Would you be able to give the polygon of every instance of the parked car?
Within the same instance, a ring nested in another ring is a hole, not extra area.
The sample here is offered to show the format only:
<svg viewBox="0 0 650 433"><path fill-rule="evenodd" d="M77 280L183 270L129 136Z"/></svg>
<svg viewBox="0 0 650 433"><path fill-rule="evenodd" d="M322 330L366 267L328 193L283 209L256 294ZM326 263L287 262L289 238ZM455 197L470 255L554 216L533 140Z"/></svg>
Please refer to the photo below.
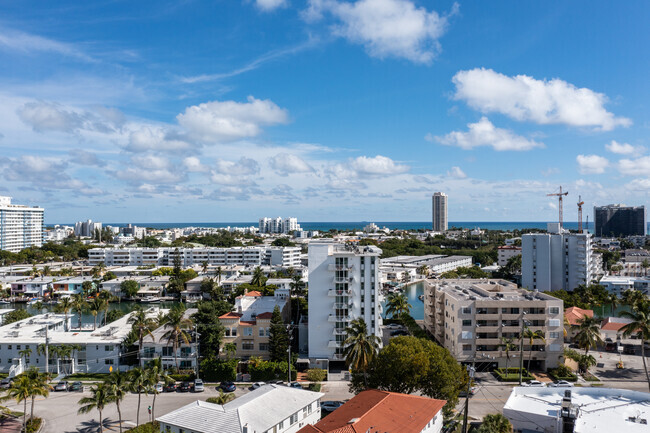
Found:
<svg viewBox="0 0 650 433"><path fill-rule="evenodd" d="M303 389L302 385L300 383L296 382L293 382L288 385L288 386L293 388L302 389Z"/></svg>
<svg viewBox="0 0 650 433"><path fill-rule="evenodd" d="M7 378L0 380L0 389L6 389L10 387L12 382L13 382L13 378Z"/></svg>
<svg viewBox="0 0 650 433"><path fill-rule="evenodd" d="M222 391L227 392L234 392L236 389L235 383L228 381L225 382L221 382L221 383L219 387Z"/></svg>
<svg viewBox="0 0 650 433"><path fill-rule="evenodd" d="M69 386L68 391L73 392L83 392L83 384L79 381L75 381Z"/></svg>
<svg viewBox="0 0 650 433"><path fill-rule="evenodd" d="M183 381L179 387L177 388L178 392L187 392L191 391L192 386L191 382L187 381Z"/></svg>
<svg viewBox="0 0 650 433"><path fill-rule="evenodd" d="M196 392L203 392L204 390L204 384L202 380L200 379L195 379L193 386L193 391Z"/></svg>
<svg viewBox="0 0 650 433"><path fill-rule="evenodd" d="M546 387L546 384L536 380L532 380L522 384L522 386L533 387Z"/></svg>
<svg viewBox="0 0 650 433"><path fill-rule="evenodd" d="M565 380L559 380L549 385L552 387L572 387L574 386L573 383L569 382Z"/></svg>
<svg viewBox="0 0 650 433"><path fill-rule="evenodd" d="M177 389L177 385L175 382L171 382L165 385L164 384L163 391L166 392L175 392Z"/></svg>
<svg viewBox="0 0 650 433"><path fill-rule="evenodd" d="M344 403L341 401L322 401L320 405L322 411L331 412L337 409L343 405Z"/></svg>
<svg viewBox="0 0 650 433"><path fill-rule="evenodd" d="M385 326L388 329L394 330L395 329L401 329L402 327L402 325L396 323L392 323Z"/></svg>
<svg viewBox="0 0 650 433"><path fill-rule="evenodd" d="M390 332L391 337L392 336L396 336L409 335L408 331L407 331L403 329L398 329Z"/></svg>
<svg viewBox="0 0 650 433"><path fill-rule="evenodd" d="M265 382L254 382L249 388L250 391L257 389L266 384Z"/></svg>
<svg viewBox="0 0 650 433"><path fill-rule="evenodd" d="M616 343L611 342L607 342L605 346L605 351L610 352L615 352L617 348L617 347Z"/></svg>
<svg viewBox="0 0 650 433"><path fill-rule="evenodd" d="M630 344L625 344L624 347L623 351L625 354L629 354L633 355L636 354L636 348L634 345Z"/></svg>
<svg viewBox="0 0 650 433"><path fill-rule="evenodd" d="M609 338L609 337L605 339L606 344L607 343L611 343L613 342L612 338Z"/></svg>
<svg viewBox="0 0 650 433"><path fill-rule="evenodd" d="M55 392L62 391L68 391L68 389L69 385L67 381L60 381L54 386L54 390Z"/></svg>
<svg viewBox="0 0 650 433"><path fill-rule="evenodd" d="M161 393L162 393L164 388L164 384L163 382L159 382L155 384L154 388L156 392Z"/></svg>
<svg viewBox="0 0 650 433"><path fill-rule="evenodd" d="M478 390L478 387L476 386L471 386L470 388L470 392L469 396L471 397L471 396L475 395ZM459 397L467 397L467 389L465 388L459 392Z"/></svg>

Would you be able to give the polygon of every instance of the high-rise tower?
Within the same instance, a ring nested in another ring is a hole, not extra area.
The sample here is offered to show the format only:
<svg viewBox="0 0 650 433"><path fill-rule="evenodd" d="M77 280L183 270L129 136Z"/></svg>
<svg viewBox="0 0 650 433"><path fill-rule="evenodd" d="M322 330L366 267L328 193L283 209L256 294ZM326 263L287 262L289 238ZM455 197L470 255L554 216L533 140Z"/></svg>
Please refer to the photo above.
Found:
<svg viewBox="0 0 650 433"><path fill-rule="evenodd" d="M448 196L442 192L435 192L432 197L432 227L433 231L442 232L448 230L447 209L447 200Z"/></svg>

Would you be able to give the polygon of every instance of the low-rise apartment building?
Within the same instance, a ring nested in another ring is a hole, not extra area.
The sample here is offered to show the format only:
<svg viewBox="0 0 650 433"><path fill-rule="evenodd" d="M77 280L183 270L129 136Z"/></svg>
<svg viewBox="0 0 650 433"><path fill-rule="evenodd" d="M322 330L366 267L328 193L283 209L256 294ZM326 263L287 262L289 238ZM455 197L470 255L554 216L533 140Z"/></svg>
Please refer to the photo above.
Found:
<svg viewBox="0 0 650 433"><path fill-rule="evenodd" d="M67 296L80 293L83 293L83 282L90 282L95 290L95 284L92 276L78 276L63 279L53 282L53 294L56 296Z"/></svg>
<svg viewBox="0 0 650 433"><path fill-rule="evenodd" d="M173 341L167 333L172 329L166 325L163 325L152 331L151 335L147 335L143 340L143 352L141 356L142 363L145 364L150 361L160 358L163 369L177 368L180 370L194 370L197 365L197 358L198 354L196 349L197 343L196 338L196 334L193 329L185 329L184 331L188 337L186 342L181 338L179 338L179 344L175 353L173 347ZM188 319L199 310L191 308L184 311L184 318Z"/></svg>
<svg viewBox="0 0 650 433"><path fill-rule="evenodd" d="M497 264L500 266L505 266L511 257L520 256L522 253L522 248L518 246L513 246L515 245L510 246L506 245L507 246L502 246L498 247L498 257Z"/></svg>
<svg viewBox="0 0 650 433"><path fill-rule="evenodd" d="M646 295L650 292L650 277L646 276L641 276L637 277L631 276L619 276L609 275L603 277L599 282L607 291L621 297L624 292L628 290L637 290Z"/></svg>
<svg viewBox="0 0 650 433"><path fill-rule="evenodd" d="M234 344L236 349L235 357L247 359L253 356L268 359L269 355L268 350L272 313L276 305L280 310L284 319L288 319L288 309L289 289L276 289L274 296L263 296L260 292L252 291L236 298L235 303L235 311L227 313L219 317L219 321L226 328L221 347L222 356L226 356L225 345L229 343Z"/></svg>
<svg viewBox="0 0 650 433"><path fill-rule="evenodd" d="M43 297L46 293L51 292L55 281L61 278L46 276L41 277L27 278L11 283L11 295L14 296Z"/></svg>
<svg viewBox="0 0 650 433"><path fill-rule="evenodd" d="M306 425L317 423L321 419L320 400L324 394L280 385L264 385L224 405L213 404L199 400L155 419L160 425L161 433L278 433L295 433Z"/></svg>
<svg viewBox="0 0 650 433"><path fill-rule="evenodd" d="M425 320L425 329L459 361L469 363L476 358L478 364L486 362L491 366L505 367L506 355L502 348L502 337L509 338L518 343L523 327L542 332L546 341L536 340L531 346L529 341L524 340L524 352L531 360L531 368L544 370L557 367L563 353L563 301L548 295L518 288L516 284L503 280L471 279L460 279L456 280L428 280L424 296ZM511 360L510 366L514 366Z"/></svg>

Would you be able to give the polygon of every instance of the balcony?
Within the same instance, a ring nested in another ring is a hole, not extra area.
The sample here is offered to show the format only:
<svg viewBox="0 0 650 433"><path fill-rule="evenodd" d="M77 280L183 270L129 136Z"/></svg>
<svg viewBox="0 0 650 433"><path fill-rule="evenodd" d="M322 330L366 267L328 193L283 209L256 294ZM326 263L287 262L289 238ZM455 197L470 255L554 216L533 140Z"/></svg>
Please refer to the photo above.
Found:
<svg viewBox="0 0 650 433"><path fill-rule="evenodd" d="M348 322L352 320L353 319L349 316L343 316L329 315L328 318L328 322L334 323L337 322Z"/></svg>
<svg viewBox="0 0 650 433"><path fill-rule="evenodd" d="M345 329L339 328L335 328L332 334L335 335L347 335L347 331L346 333Z"/></svg>
<svg viewBox="0 0 650 433"><path fill-rule="evenodd" d="M342 346L342 342L339 342L335 340L329 340L328 347L329 348L338 348Z"/></svg>
<svg viewBox="0 0 650 433"><path fill-rule="evenodd" d="M349 307L349 303L334 303L333 306L334 309L348 309Z"/></svg>
<svg viewBox="0 0 650 433"><path fill-rule="evenodd" d="M354 277L350 276L346 276L348 277L334 277L333 280L334 283L351 283L354 281Z"/></svg>
<svg viewBox="0 0 650 433"><path fill-rule="evenodd" d="M333 290L329 290L327 294L329 297L342 296L346 296L353 295L353 291L351 290L339 290L331 289Z"/></svg>
<svg viewBox="0 0 650 433"><path fill-rule="evenodd" d="M328 271L350 271L354 269L354 265L343 265L329 264L327 268Z"/></svg>

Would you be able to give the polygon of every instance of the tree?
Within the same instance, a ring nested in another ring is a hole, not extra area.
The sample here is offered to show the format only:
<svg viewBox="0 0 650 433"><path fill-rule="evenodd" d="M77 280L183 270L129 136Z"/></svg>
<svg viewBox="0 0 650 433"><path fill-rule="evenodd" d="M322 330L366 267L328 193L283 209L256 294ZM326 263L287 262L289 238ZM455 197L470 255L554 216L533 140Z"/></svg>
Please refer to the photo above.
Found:
<svg viewBox="0 0 650 433"><path fill-rule="evenodd" d="M154 339L153 335L151 331L156 325L154 319L148 317L145 311L138 304L127 322L132 325L132 329L136 332L138 339L138 364L142 367L142 357L143 339L147 335Z"/></svg>
<svg viewBox="0 0 650 433"><path fill-rule="evenodd" d="M634 309L637 304L648 300L648 298L645 294L638 290L633 289L629 289L624 291L622 295L623 304L627 305L633 309Z"/></svg>
<svg viewBox="0 0 650 433"><path fill-rule="evenodd" d="M167 383L172 380L167 375L163 370L161 365L160 358L155 359L149 367L149 368L145 370L146 375L147 391L153 394L153 398L151 410L152 419L155 419L155 406L156 398L159 392L156 389L156 384L161 381Z"/></svg>
<svg viewBox="0 0 650 433"><path fill-rule="evenodd" d="M511 351L515 351L517 350L517 346L513 341L513 339L509 338L501 337L501 343L500 347L504 350L506 357L506 375L508 375L508 368L510 357L510 353Z"/></svg>
<svg viewBox="0 0 650 433"><path fill-rule="evenodd" d="M611 314L614 314L614 311L619 303L619 299L616 293L610 293L607 297L607 302L610 306L611 310Z"/></svg>
<svg viewBox="0 0 650 433"><path fill-rule="evenodd" d="M418 274L419 274L426 277L429 273L429 267L426 265L424 264L420 266L417 269Z"/></svg>
<svg viewBox="0 0 650 433"><path fill-rule="evenodd" d="M32 382L27 375L21 375L14 380L8 390L6 395L2 400L14 399L18 403L23 402L24 406L23 417L23 430L26 431L27 400L31 398L33 390L33 386Z"/></svg>
<svg viewBox="0 0 650 433"><path fill-rule="evenodd" d="M578 369L580 373L584 374L588 373L588 369L593 366L596 365L597 361L592 355L579 353L572 349L565 348L564 353L564 357L571 360L575 361L578 365Z"/></svg>
<svg viewBox="0 0 650 433"><path fill-rule="evenodd" d="M82 284L82 290L85 297L88 297L93 292L94 288L93 283L90 281L84 281Z"/></svg>
<svg viewBox="0 0 650 433"><path fill-rule="evenodd" d="M169 343L171 343L177 369L179 368L178 361L178 350L182 343L189 345L191 337L186 330L192 327L192 321L189 319L184 317L185 307L181 304L176 304L165 317L165 328L167 331L162 335L161 339L165 340Z"/></svg>
<svg viewBox="0 0 650 433"><path fill-rule="evenodd" d="M262 269L259 265L254 269L253 273L253 277L251 281L251 284L255 286L260 287L264 286L266 282L266 278Z"/></svg>
<svg viewBox="0 0 650 433"><path fill-rule="evenodd" d="M81 330L82 324L82 312L87 306L86 300L82 294L72 294L72 309L77 312L78 318L78 329Z"/></svg>
<svg viewBox="0 0 650 433"><path fill-rule="evenodd" d="M217 284L218 285L220 285L221 279L223 275L223 271L221 266L216 267L215 276Z"/></svg>
<svg viewBox="0 0 650 433"><path fill-rule="evenodd" d="M236 344L234 343L226 343L224 346L224 351L228 360L232 359L236 353Z"/></svg>
<svg viewBox="0 0 650 433"><path fill-rule="evenodd" d="M93 298L92 300L88 302L88 308L94 319L94 324L93 329L95 330L97 326L97 317L100 312L104 309L104 301L101 299L97 298Z"/></svg>
<svg viewBox="0 0 650 433"><path fill-rule="evenodd" d="M270 323L269 350L270 361L280 362L286 360L288 356L288 348L289 342L288 337L288 333L283 320L278 306L276 305L273 311Z"/></svg>
<svg viewBox="0 0 650 433"><path fill-rule="evenodd" d="M31 409L30 419L34 419L34 412L35 400L37 396L48 397L51 387L48 383L49 375L39 373L38 367L32 367L23 374L29 379L31 388L30 398L31 398Z"/></svg>
<svg viewBox="0 0 650 433"><path fill-rule="evenodd" d="M295 321L293 321L293 307L291 301L294 295L299 296L301 295L303 283L301 277L298 275L293 275L291 278L292 280L290 284L289 303L289 315L290 319L293 323L298 324L299 320L300 311L296 308L295 317Z"/></svg>
<svg viewBox="0 0 650 433"><path fill-rule="evenodd" d="M296 244L286 237L280 237L276 239L271 243L272 246L285 247L291 247L296 245Z"/></svg>
<svg viewBox="0 0 650 433"><path fill-rule="evenodd" d="M632 312L622 311L619 316L628 318L632 320L632 322L624 326L621 330L624 336L628 337L635 334L641 339L641 355L650 391L650 376L647 365L645 354L645 345L646 341L650 341L650 301L638 302Z"/></svg>
<svg viewBox="0 0 650 433"><path fill-rule="evenodd" d="M119 319L125 315L125 312L115 309L116 310L111 310L106 313L106 323L110 323L114 321Z"/></svg>
<svg viewBox="0 0 650 433"><path fill-rule="evenodd" d="M388 295L386 305L386 316L390 315L392 318L396 318L400 317L404 314L409 314L411 306L408 302L408 299L406 295L402 293L393 293Z"/></svg>
<svg viewBox="0 0 650 433"><path fill-rule="evenodd" d="M26 310L22 309L16 309L12 311L3 315L3 325L7 325L22 320L32 317Z"/></svg>
<svg viewBox="0 0 650 433"><path fill-rule="evenodd" d="M216 397L211 397L206 400L207 402L220 405L223 405L235 399L235 397L234 393L225 393L221 390L219 388L219 395Z"/></svg>
<svg viewBox="0 0 650 433"><path fill-rule="evenodd" d="M650 268L650 261L647 260L649 259L644 259L641 264L641 266L644 270L644 275L647 276L647 269Z"/></svg>
<svg viewBox="0 0 650 433"><path fill-rule="evenodd" d="M216 358L218 356L225 329L221 322L214 319L232 310L231 305L223 301L202 301L197 304L197 312L192 315L192 319L196 325L197 331L201 336L200 343L200 353L204 359Z"/></svg>
<svg viewBox="0 0 650 433"><path fill-rule="evenodd" d="M136 296L140 288L138 282L134 280L124 280L120 285L120 290L121 294L129 298L132 298Z"/></svg>
<svg viewBox="0 0 650 433"><path fill-rule="evenodd" d="M478 428L477 433L510 433L514 430L509 420L501 413L496 414L489 414L484 417L481 426Z"/></svg>
<svg viewBox="0 0 650 433"><path fill-rule="evenodd" d="M139 426L139 419L141 403L141 394L146 390L147 384L147 374L145 370L139 367L137 367L129 371L130 390L138 394L138 402L136 416L136 426Z"/></svg>
<svg viewBox="0 0 650 433"><path fill-rule="evenodd" d="M343 344L344 348L344 355L347 363L353 371L357 371L362 373L364 378L364 383L367 383L367 371L368 367L377 354L379 347L380 339L373 334L369 334L366 322L361 317L350 322L350 326L346 329L347 337Z"/></svg>
<svg viewBox="0 0 650 433"><path fill-rule="evenodd" d="M108 392L116 406L118 414L120 431L121 433L123 428L122 423L122 416L120 404L128 393L131 384L130 379L128 374L117 370L110 373L105 383L108 388Z"/></svg>
<svg viewBox="0 0 650 433"><path fill-rule="evenodd" d="M529 345L530 345L528 365L528 371L530 371L530 363L532 358L533 346L535 340L540 340L545 343L545 339L543 331L539 330L533 331L527 327L525 328L522 339L523 338L529 339Z"/></svg>
<svg viewBox="0 0 650 433"><path fill-rule="evenodd" d="M389 344L380 351L370 364L367 371L367 387L394 392L410 394L417 392L432 398L447 400L446 411L458 404L458 392L467 387L468 376L465 370L452 356L447 349L439 346L430 340L417 338L412 336L399 336L391 339ZM361 375L353 373L350 388L352 392L357 393L367 388Z"/></svg>
<svg viewBox="0 0 650 433"><path fill-rule="evenodd" d="M574 340L579 347L585 350L585 356L591 348L595 348L600 344L604 344L600 332L600 324L598 319L584 315L578 322L578 330L575 336Z"/></svg>
<svg viewBox="0 0 650 433"><path fill-rule="evenodd" d="M56 310L60 312L63 312L65 316L65 325L67 331L68 324L67 320L68 318L68 314L73 307L73 302L71 298L67 296L59 300L56 306Z"/></svg>
<svg viewBox="0 0 650 433"><path fill-rule="evenodd" d="M103 420L102 413L105 407L112 402L114 397L112 395L109 386L104 383L100 383L94 386L91 386L90 391L91 395L89 397L85 397L79 400L78 404L82 405L77 412L80 414L85 414L90 412L95 409L99 411L99 423L100 433L103 433Z"/></svg>
<svg viewBox="0 0 650 433"><path fill-rule="evenodd" d="M27 348L22 350L18 352L20 359L21 357L24 361L24 365L26 366L27 362L27 357L29 357L32 353L32 349L28 347Z"/></svg>

